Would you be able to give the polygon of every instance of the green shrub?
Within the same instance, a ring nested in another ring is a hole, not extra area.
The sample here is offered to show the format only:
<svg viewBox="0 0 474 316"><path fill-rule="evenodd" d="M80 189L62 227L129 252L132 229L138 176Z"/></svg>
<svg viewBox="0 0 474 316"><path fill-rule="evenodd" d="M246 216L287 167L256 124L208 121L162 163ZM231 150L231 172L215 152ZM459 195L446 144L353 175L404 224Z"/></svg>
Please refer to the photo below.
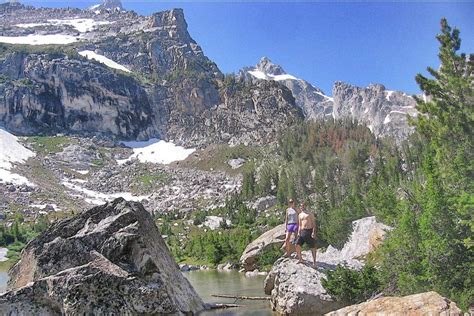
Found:
<svg viewBox="0 0 474 316"><path fill-rule="evenodd" d="M257 259L257 267L262 271L269 271L273 265L275 261L279 259L283 254L283 252L280 246L281 245L274 245L265 249Z"/></svg>
<svg viewBox="0 0 474 316"><path fill-rule="evenodd" d="M322 279L322 284L329 294L337 300L346 302L352 304L360 303L369 299L380 290L380 283L377 270L374 267L366 265L361 271L353 270L341 265L339 265L336 269L327 273L327 279Z"/></svg>

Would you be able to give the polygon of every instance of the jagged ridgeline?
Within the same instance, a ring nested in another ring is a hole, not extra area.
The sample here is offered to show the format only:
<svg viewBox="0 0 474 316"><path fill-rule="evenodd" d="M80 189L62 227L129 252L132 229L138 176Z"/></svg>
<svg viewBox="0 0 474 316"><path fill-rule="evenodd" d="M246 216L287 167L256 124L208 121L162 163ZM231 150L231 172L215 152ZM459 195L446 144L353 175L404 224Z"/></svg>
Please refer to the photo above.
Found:
<svg viewBox="0 0 474 316"><path fill-rule="evenodd" d="M408 125L406 115L416 115L414 99L404 93L387 90L381 84L360 88L341 82L335 83L331 98L309 83L286 73L283 68L264 58L254 67L243 68L238 74L223 75L215 63L205 56L201 48L189 35L183 11L179 8L143 17L132 11L124 10L120 1L105 1L86 10L69 8L65 9L36 8L15 3L0 4L2 20L0 42L0 91L4 97L0 101L0 123L12 132L21 135L66 133L82 135L104 135L121 139L147 139L153 137L172 140L190 146L202 146L218 142L232 144L263 144L275 140L278 131L304 119L354 119L369 127L376 136L391 135L401 139L413 131Z"/></svg>
<svg viewBox="0 0 474 316"><path fill-rule="evenodd" d="M0 53L0 90L4 97L0 102L0 121L12 132L25 135L65 132L77 134L101 134L124 139L142 139L157 137L191 145L203 145L214 142L247 143L263 143L273 139L278 129L303 117L289 89L274 82L227 82L217 66L205 56L201 48L189 35L183 11L179 9L156 13L151 16L141 16L131 11L105 9L104 5L87 10L34 8L29 6L4 4L0 6L2 18Z"/></svg>

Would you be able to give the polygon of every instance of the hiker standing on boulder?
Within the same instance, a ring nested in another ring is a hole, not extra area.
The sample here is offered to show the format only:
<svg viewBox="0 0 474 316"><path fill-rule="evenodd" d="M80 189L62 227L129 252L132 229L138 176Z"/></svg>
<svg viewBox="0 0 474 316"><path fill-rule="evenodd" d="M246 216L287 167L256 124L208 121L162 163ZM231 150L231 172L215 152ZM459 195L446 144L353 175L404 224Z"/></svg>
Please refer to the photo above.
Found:
<svg viewBox="0 0 474 316"><path fill-rule="evenodd" d="M303 263L301 248L304 243L307 243L311 249L313 260L313 267L316 268L316 226L314 214L307 212L304 203L302 203L298 217L298 237L296 243L296 251L299 259L299 263Z"/></svg>
<svg viewBox="0 0 474 316"><path fill-rule="evenodd" d="M286 211L285 222L285 234L286 232L285 241L285 248L286 252L284 256L288 257L292 254L290 241L293 234L295 239L298 229L298 213L296 209L295 208L295 202L292 198L289 201L289 206Z"/></svg>

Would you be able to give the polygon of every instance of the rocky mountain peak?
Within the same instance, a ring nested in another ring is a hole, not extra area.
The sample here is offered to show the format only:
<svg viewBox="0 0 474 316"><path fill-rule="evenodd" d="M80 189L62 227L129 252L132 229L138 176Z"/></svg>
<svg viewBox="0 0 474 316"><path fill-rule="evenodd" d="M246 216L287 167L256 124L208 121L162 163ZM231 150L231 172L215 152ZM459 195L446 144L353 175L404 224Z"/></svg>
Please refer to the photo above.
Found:
<svg viewBox="0 0 474 316"><path fill-rule="evenodd" d="M262 57L259 62L256 66L257 69L267 74L276 75L281 75L286 74L286 73L280 65L275 64L267 57Z"/></svg>
<svg viewBox="0 0 474 316"><path fill-rule="evenodd" d="M188 25L185 19L183 9L179 8L175 8L167 11L157 12L152 15L152 22L151 27L167 27L174 26L180 29L187 30Z"/></svg>
<svg viewBox="0 0 474 316"><path fill-rule="evenodd" d="M123 8L121 0L103 0L101 4L97 5L91 7L91 9L95 9L116 10L123 10Z"/></svg>

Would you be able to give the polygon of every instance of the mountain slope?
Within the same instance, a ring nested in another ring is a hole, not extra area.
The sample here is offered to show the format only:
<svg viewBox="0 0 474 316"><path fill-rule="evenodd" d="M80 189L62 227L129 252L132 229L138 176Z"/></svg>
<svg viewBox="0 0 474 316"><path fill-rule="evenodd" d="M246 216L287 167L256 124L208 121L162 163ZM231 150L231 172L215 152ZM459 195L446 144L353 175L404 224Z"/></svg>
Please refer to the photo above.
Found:
<svg viewBox="0 0 474 316"><path fill-rule="evenodd" d="M224 76L213 62L206 57L198 44L190 37L182 9L155 13L151 16L141 16L131 11L111 10L48 9L17 5L1 5L0 12L6 22L0 26L0 30L5 36L0 37L0 42L26 42L31 45L0 44L0 90L6 97L0 101L0 122L16 134L28 135L40 133L51 134L62 132L84 135L100 134L122 139L146 139L155 137L170 140L189 146L204 146L214 142L245 143L268 143L275 139L277 131L303 116L295 105L293 97L285 87L264 83L224 83ZM63 41L64 45L36 45L37 43L57 43Z"/></svg>

